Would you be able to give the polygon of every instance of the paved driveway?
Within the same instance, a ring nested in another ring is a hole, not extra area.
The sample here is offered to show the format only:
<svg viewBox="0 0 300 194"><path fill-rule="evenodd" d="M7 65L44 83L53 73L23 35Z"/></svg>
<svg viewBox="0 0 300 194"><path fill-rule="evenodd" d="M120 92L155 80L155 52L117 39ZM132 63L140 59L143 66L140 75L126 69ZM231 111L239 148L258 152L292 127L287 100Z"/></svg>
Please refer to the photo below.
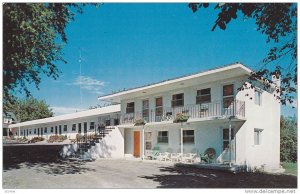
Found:
<svg viewBox="0 0 300 194"><path fill-rule="evenodd" d="M169 172L161 172L160 169L165 167L172 166L172 164L163 163L161 164L150 162L146 162L120 159L100 159L95 161L83 163L79 162L70 162L64 161L60 163L38 163L34 164L28 163L23 163L18 166L19 169L15 169L5 170L3 173L3 188L14 188L18 189L29 188L155 188L159 186L159 182L154 181L150 179L141 178L145 176L152 176L156 174L172 174Z"/></svg>
<svg viewBox="0 0 300 194"><path fill-rule="evenodd" d="M136 161L121 159L100 159L93 162L82 163L65 161L57 162L30 162L17 164L3 171L3 188L11 189L40 188L86 188L90 189L95 188L193 188L283 188L297 188L297 176L256 173L250 173L232 174L218 171L206 170L189 167L177 167L170 163L159 163Z"/></svg>

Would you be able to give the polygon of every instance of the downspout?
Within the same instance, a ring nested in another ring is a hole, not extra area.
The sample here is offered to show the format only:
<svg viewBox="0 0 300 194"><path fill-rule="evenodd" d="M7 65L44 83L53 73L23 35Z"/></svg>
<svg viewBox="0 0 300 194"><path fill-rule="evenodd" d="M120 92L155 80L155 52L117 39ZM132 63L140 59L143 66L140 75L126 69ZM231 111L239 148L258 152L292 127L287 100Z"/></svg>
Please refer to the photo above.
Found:
<svg viewBox="0 0 300 194"><path fill-rule="evenodd" d="M142 131L142 160L144 160L144 156L145 150L144 148L145 144L145 138L143 137L145 137L144 133L145 135L144 130L144 126L143 124Z"/></svg>
<svg viewBox="0 0 300 194"><path fill-rule="evenodd" d="M183 155L183 125L181 121L181 137L180 135L181 139L181 155Z"/></svg>
<svg viewBox="0 0 300 194"><path fill-rule="evenodd" d="M231 168L231 153L232 155L231 151L232 153L231 146L232 148L231 143L231 118L229 118L229 165Z"/></svg>

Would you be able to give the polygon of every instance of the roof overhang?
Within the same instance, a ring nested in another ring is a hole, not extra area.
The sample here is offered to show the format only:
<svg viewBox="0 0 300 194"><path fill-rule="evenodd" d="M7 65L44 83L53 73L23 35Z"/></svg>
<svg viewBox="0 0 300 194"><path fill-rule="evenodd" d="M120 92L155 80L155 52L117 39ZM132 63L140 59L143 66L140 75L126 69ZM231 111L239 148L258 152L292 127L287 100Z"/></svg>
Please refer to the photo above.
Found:
<svg viewBox="0 0 300 194"><path fill-rule="evenodd" d="M52 117L41 119L24 122L20 123L14 124L9 125L9 128L13 128L20 127L35 125L43 124L52 123L63 121L71 120L75 119L95 116L100 115L104 115L108 114L117 113L120 111L120 105L114 105L110 106L104 107L79 112L68 114Z"/></svg>
<svg viewBox="0 0 300 194"><path fill-rule="evenodd" d="M250 75L252 71L248 68L240 63L235 64L215 69L178 78L160 82L155 84L140 87L123 91L116 93L98 97L98 100L100 100L118 103L122 100L135 98L162 92L166 90L170 90L170 88L179 89L196 85L208 83L215 81L246 75Z"/></svg>

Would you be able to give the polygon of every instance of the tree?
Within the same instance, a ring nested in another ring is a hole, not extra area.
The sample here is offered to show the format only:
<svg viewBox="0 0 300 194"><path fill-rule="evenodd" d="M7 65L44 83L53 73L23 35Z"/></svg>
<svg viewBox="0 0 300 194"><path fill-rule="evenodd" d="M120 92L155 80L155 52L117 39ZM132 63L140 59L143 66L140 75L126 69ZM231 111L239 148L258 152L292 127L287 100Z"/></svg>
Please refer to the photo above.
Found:
<svg viewBox="0 0 300 194"><path fill-rule="evenodd" d="M297 121L295 117L285 117L281 116L280 125L280 157L281 161L290 162L297 162Z"/></svg>
<svg viewBox="0 0 300 194"><path fill-rule="evenodd" d="M32 120L45 118L52 117L53 115L52 109L50 109L48 103L47 105L45 101L36 99L32 97L28 97L30 98L21 99L17 99L13 104L9 104L9 110L15 114L18 121L19 121L23 122Z"/></svg>
<svg viewBox="0 0 300 194"><path fill-rule="evenodd" d="M62 58L62 46L67 43L67 37L65 31L67 24L74 19L75 13L82 13L82 8L86 4L60 3L4 3L3 6L3 95L4 105L11 103L15 100L14 96L16 91L21 92L25 92L27 97L31 95L27 85L33 83L38 90L41 80L40 75L44 74L57 80L60 72L56 64L58 62L68 63Z"/></svg>
<svg viewBox="0 0 300 194"><path fill-rule="evenodd" d="M281 78L281 85L276 88L276 93L275 97L284 105L288 103L292 104L296 93L297 83L297 4L289 3L220 3L215 5L214 9L219 11L218 16L212 28L212 32L218 27L223 30L225 30L227 26L233 19L237 19L238 17L243 16L243 19L247 19L251 18L255 20L258 31L267 36L266 43L272 43L275 45L269 51L268 55L263 59L261 65L260 63L261 68L251 74L248 80L250 84L258 80L263 81L265 88L269 88L273 83L271 77ZM202 7L205 8L209 7L209 3L190 3L188 6L195 12ZM289 64L284 66L280 63L283 59L285 60L289 59ZM239 89L248 89L245 84Z"/></svg>

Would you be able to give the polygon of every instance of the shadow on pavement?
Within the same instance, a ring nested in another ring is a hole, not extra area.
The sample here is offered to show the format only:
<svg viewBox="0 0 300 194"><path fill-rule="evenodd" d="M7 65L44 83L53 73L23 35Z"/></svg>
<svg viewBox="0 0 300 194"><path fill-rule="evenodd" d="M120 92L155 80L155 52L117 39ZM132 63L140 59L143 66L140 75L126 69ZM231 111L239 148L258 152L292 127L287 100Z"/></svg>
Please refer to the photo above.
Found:
<svg viewBox="0 0 300 194"><path fill-rule="evenodd" d="M35 170L38 172L43 172L47 174L54 175L75 174L79 174L88 172L95 171L95 169L84 167L85 162L81 161L73 161L65 160L61 157L59 153L61 150L63 145L19 145L17 146L3 146L3 171L5 172L14 169L27 168Z"/></svg>
<svg viewBox="0 0 300 194"><path fill-rule="evenodd" d="M280 175L260 173L244 173L234 174L227 172L217 171L213 170L201 169L190 167L180 167L176 166L172 167L160 167L161 174L149 176L139 176L142 178L149 179L160 183L159 188L297 188L297 177L288 175ZM162 173L167 171L167 174Z"/></svg>

